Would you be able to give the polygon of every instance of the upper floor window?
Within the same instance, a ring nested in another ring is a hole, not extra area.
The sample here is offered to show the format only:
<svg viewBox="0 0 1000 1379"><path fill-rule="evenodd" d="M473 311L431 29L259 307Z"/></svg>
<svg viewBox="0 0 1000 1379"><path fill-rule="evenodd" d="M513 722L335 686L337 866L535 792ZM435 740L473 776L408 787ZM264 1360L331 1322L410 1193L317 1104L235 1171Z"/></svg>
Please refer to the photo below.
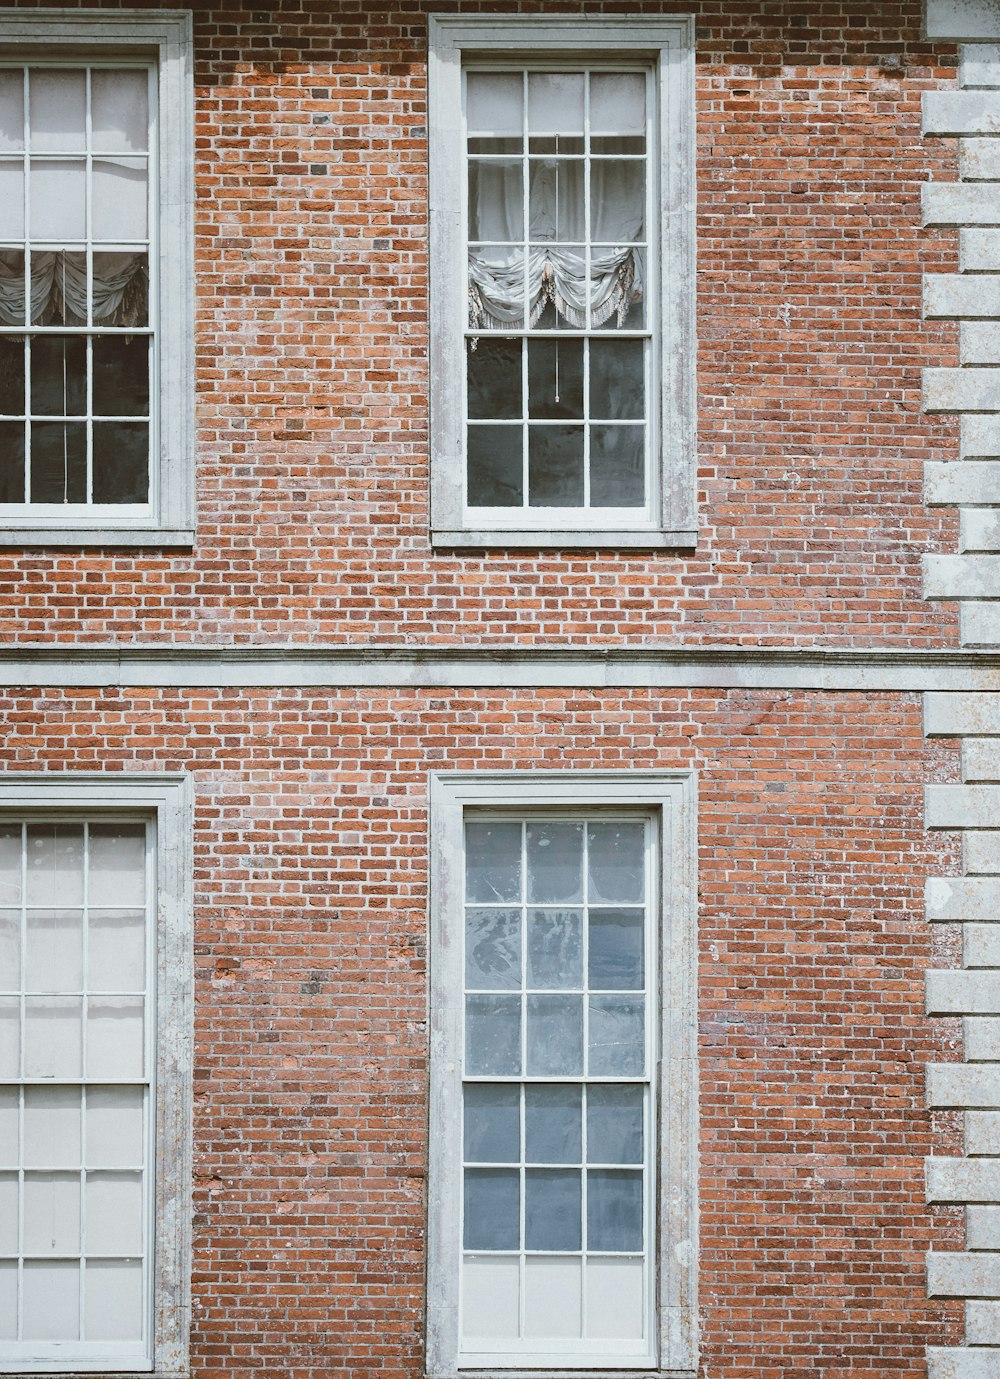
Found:
<svg viewBox="0 0 1000 1379"><path fill-rule="evenodd" d="M186 228L184 198L171 199L171 186L189 152L179 144L184 111L181 55L187 24L171 12L152 13L138 28L160 32L162 53L156 62L132 26L98 11L73 17L68 34L49 31L45 14L0 22L0 536L7 543L76 539L118 541L178 539L191 522L190 504L189 351L185 296ZM44 51L19 60L15 36L38 23ZM103 44L107 29L130 37L131 52L108 58ZM103 51L91 59L84 45L84 34Z"/></svg>
<svg viewBox="0 0 1000 1379"><path fill-rule="evenodd" d="M470 20L437 20L433 28L432 155L433 444L435 537L456 544L689 544L692 537L683 469L689 450L691 352L684 328L691 283L686 215L674 204L688 180L686 21L660 23Z"/></svg>

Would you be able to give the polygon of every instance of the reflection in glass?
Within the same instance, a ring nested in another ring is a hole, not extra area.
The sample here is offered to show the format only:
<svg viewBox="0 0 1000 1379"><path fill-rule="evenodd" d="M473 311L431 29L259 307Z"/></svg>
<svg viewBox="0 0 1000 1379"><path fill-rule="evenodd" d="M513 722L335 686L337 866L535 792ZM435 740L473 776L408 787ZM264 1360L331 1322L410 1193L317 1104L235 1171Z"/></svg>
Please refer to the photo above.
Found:
<svg viewBox="0 0 1000 1379"><path fill-rule="evenodd" d="M628 1251L640 1251L643 1244L642 1213L642 1173L636 1172L595 1169L588 1171L587 1190L587 1241L589 1250Z"/></svg>
<svg viewBox="0 0 1000 1379"><path fill-rule="evenodd" d="M589 999L589 1046L588 1069L591 1075L640 1076L644 1073L644 1004L642 997L622 996L594 996Z"/></svg>
<svg viewBox="0 0 1000 1379"><path fill-rule="evenodd" d="M527 1162L551 1164L579 1163L582 1150L582 1088L578 1085L548 1085L529 1085L525 1087L525 1153Z"/></svg>
<svg viewBox="0 0 1000 1379"><path fill-rule="evenodd" d="M527 1070L530 1075L580 1075L583 1071L583 1001L581 996L529 995L527 999Z"/></svg>
<svg viewBox="0 0 1000 1379"><path fill-rule="evenodd" d="M527 853L527 898L531 904L563 904L583 901L583 825L575 822L530 822L527 827L526 849Z"/></svg>
<svg viewBox="0 0 1000 1379"><path fill-rule="evenodd" d="M466 1048L465 1071L470 1076L518 1075L521 1065L520 997L515 996L472 995L466 997Z"/></svg>
<svg viewBox="0 0 1000 1379"><path fill-rule="evenodd" d="M520 1157L520 1089L516 1086L480 1084L467 1084L464 1089L464 1158L470 1162L518 1162Z"/></svg>
<svg viewBox="0 0 1000 1379"><path fill-rule="evenodd" d="M473 903L508 902L520 900L521 887L521 824L508 822L470 823L465 825L466 900Z"/></svg>
<svg viewBox="0 0 1000 1379"><path fill-rule="evenodd" d="M590 910L588 944L588 984L591 990L641 990L644 985L644 912L640 909L595 909Z"/></svg>
<svg viewBox="0 0 1000 1379"><path fill-rule="evenodd" d="M579 1170L527 1169L525 1173L525 1248L531 1250L577 1250L581 1248L581 1174Z"/></svg>
<svg viewBox="0 0 1000 1379"><path fill-rule="evenodd" d="M464 1175L464 1223L463 1240L465 1249L497 1250L518 1249L520 1239L519 1216L520 1193L519 1174L517 1170L466 1168Z"/></svg>
<svg viewBox="0 0 1000 1379"><path fill-rule="evenodd" d="M527 920L527 983L529 987L564 988L578 988L582 986L583 916L582 910L568 909L529 910Z"/></svg>
<svg viewBox="0 0 1000 1379"><path fill-rule="evenodd" d="M588 875L589 897L592 904L641 904L645 896L645 825L641 822L623 822L588 823Z"/></svg>
<svg viewBox="0 0 1000 1379"><path fill-rule="evenodd" d="M521 919L519 910L482 909L470 908L466 910L466 987L491 990L514 989L521 986Z"/></svg>

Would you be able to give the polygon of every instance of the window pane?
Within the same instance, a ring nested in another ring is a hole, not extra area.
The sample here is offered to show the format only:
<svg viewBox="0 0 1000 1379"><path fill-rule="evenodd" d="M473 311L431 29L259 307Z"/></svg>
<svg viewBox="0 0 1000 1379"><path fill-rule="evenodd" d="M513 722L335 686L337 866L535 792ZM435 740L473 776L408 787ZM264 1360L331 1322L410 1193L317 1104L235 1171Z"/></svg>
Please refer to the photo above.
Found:
<svg viewBox="0 0 1000 1379"><path fill-rule="evenodd" d="M464 1177L464 1247L468 1249L501 1250L519 1248L519 1174L517 1170L492 1169L466 1169Z"/></svg>
<svg viewBox="0 0 1000 1379"><path fill-rule="evenodd" d="M93 426L93 498L96 503L122 504L147 502L149 490L149 429L147 424L133 424L117 422L95 422Z"/></svg>
<svg viewBox="0 0 1000 1379"><path fill-rule="evenodd" d="M25 292L26 255L22 249L6 248L0 250L0 327L24 325L26 319ZM23 353L23 337L14 337L8 344L20 345ZM16 409L19 413L22 409L20 404Z"/></svg>
<svg viewBox="0 0 1000 1379"><path fill-rule="evenodd" d="M641 997L619 996L590 997L589 1006L589 1048L588 1071L593 1075L628 1076L642 1076L644 1069L644 1003Z"/></svg>
<svg viewBox="0 0 1000 1379"><path fill-rule="evenodd" d="M617 1163L628 1164L641 1163L643 1156L643 1091L641 1087L629 1086L589 1086L587 1094L587 1157L589 1163Z"/></svg>
<svg viewBox="0 0 1000 1379"><path fill-rule="evenodd" d="M96 241L143 241L147 235L147 172L145 159L119 158L115 159L95 159L93 163L93 236Z"/></svg>
<svg viewBox="0 0 1000 1379"><path fill-rule="evenodd" d="M73 422L46 423L36 422L31 427L31 501L49 503L80 503L86 501L86 424Z"/></svg>
<svg viewBox="0 0 1000 1379"><path fill-rule="evenodd" d="M466 899L471 902L507 902L519 900L521 891L521 824L499 822L495 823L467 823L465 827Z"/></svg>
<svg viewBox="0 0 1000 1379"><path fill-rule="evenodd" d="M523 181L521 160L491 159L487 160L470 160L468 168L468 236L471 243L486 242L500 244L523 241L524 236Z"/></svg>
<svg viewBox="0 0 1000 1379"><path fill-rule="evenodd" d="M617 247L645 240L645 165L643 160L620 161L611 159L593 159L591 165L591 214L590 237L594 244L607 244Z"/></svg>
<svg viewBox="0 0 1000 1379"><path fill-rule="evenodd" d="M86 1112L86 1158L88 1166L133 1167L140 1165L143 1160L143 1088L127 1087L89 1087L87 1091Z"/></svg>
<svg viewBox="0 0 1000 1379"><path fill-rule="evenodd" d="M92 146L95 150L111 152L124 151L144 152L147 147L149 119L148 114L148 74L142 70L108 70L94 69L91 75L91 91L92 99L91 132Z"/></svg>
<svg viewBox="0 0 1000 1379"><path fill-rule="evenodd" d="M25 384L24 341L20 338L0 337L0 413L10 416L23 416L25 412Z"/></svg>
<svg viewBox="0 0 1000 1379"><path fill-rule="evenodd" d="M579 823L540 822L527 824L527 899L535 904L580 902L583 898L583 825Z"/></svg>
<svg viewBox="0 0 1000 1379"><path fill-rule="evenodd" d="M26 917L26 962L25 967L26 989L30 991L73 992L81 990L83 981L83 910L29 910Z"/></svg>
<svg viewBox="0 0 1000 1379"><path fill-rule="evenodd" d="M464 1158L472 1162L518 1162L520 1158L520 1091L518 1086L469 1084L464 1089Z"/></svg>
<svg viewBox="0 0 1000 1379"><path fill-rule="evenodd" d="M642 1172L619 1171L595 1169L588 1171L587 1206L588 1229L587 1234L587 1249L594 1251L640 1251L643 1246L642 1207Z"/></svg>
<svg viewBox="0 0 1000 1379"><path fill-rule="evenodd" d="M543 419L582 418L584 410L583 341L578 339L562 340L545 338L530 340L528 344L528 373L529 417Z"/></svg>
<svg viewBox="0 0 1000 1379"><path fill-rule="evenodd" d="M0 1260L0 1340L16 1340L17 1332L18 1266L16 1261L8 1262Z"/></svg>
<svg viewBox="0 0 1000 1379"><path fill-rule="evenodd" d="M545 72L531 72L528 76L528 125L530 133L582 133L584 126L584 79L582 73Z"/></svg>
<svg viewBox="0 0 1000 1379"><path fill-rule="evenodd" d="M0 503L22 503L25 499L25 429L23 423L0 422Z"/></svg>
<svg viewBox="0 0 1000 1379"><path fill-rule="evenodd" d="M147 416L149 411L149 339L142 336L96 336L93 342L93 413L98 416Z"/></svg>
<svg viewBox="0 0 1000 1379"><path fill-rule="evenodd" d="M86 416L86 340L75 336L45 335L32 338L30 350L31 380L31 405L33 414L60 416L67 415Z"/></svg>
<svg viewBox="0 0 1000 1379"><path fill-rule="evenodd" d="M89 915L90 990L102 992L142 991L145 986L145 916L143 911L114 911L92 910Z"/></svg>
<svg viewBox="0 0 1000 1379"><path fill-rule="evenodd" d="M525 1247L530 1250L579 1250L581 1246L581 1174L579 1170L526 1169L525 1174Z"/></svg>
<svg viewBox="0 0 1000 1379"><path fill-rule="evenodd" d="M642 427L625 426L609 427L594 425L591 429L591 502L594 507L642 507L645 503L645 433Z"/></svg>
<svg viewBox="0 0 1000 1379"><path fill-rule="evenodd" d="M87 1041L87 1077L94 1079L138 1078L144 1076L144 1003L141 997L122 997L91 998L88 1004Z"/></svg>
<svg viewBox="0 0 1000 1379"><path fill-rule="evenodd" d="M148 254L96 250L92 257L92 313L95 324L122 327L140 327L148 324ZM149 347L142 343L140 351Z"/></svg>
<svg viewBox="0 0 1000 1379"><path fill-rule="evenodd" d="M81 1023L82 1007L80 999L65 997L38 997L28 999L25 1004L25 1075L30 1078L76 1078L81 1075L82 1033Z"/></svg>
<svg viewBox="0 0 1000 1379"><path fill-rule="evenodd" d="M24 149L23 71L19 69L0 70L0 151L4 152Z"/></svg>
<svg viewBox="0 0 1000 1379"><path fill-rule="evenodd" d="M0 910L0 991L10 991L19 989L21 911L12 909Z"/></svg>
<svg viewBox="0 0 1000 1379"><path fill-rule="evenodd" d="M592 909L589 917L588 984L592 990L641 990L644 985L644 912L640 909Z"/></svg>
<svg viewBox="0 0 1000 1379"><path fill-rule="evenodd" d="M588 1259L586 1283L588 1324L587 1333L591 1338L640 1340L645 1333L644 1323L645 1268L643 1260L623 1258Z"/></svg>
<svg viewBox="0 0 1000 1379"><path fill-rule="evenodd" d="M525 1155L528 1162L552 1164L580 1163L582 1153L582 1091L579 1085L530 1085L525 1087Z"/></svg>
<svg viewBox="0 0 1000 1379"><path fill-rule="evenodd" d="M86 147L86 72L81 69L64 70L32 68L29 73L30 125L30 148L36 151L72 152Z"/></svg>
<svg viewBox="0 0 1000 1379"><path fill-rule="evenodd" d="M27 1086L24 1090L24 1156L26 1165L36 1168L74 1168L80 1166L82 1141L81 1126L81 1093L79 1087L55 1087Z"/></svg>
<svg viewBox="0 0 1000 1379"><path fill-rule="evenodd" d="M583 983L582 961L583 949L583 911L569 909L529 910L527 919L528 929L527 982L530 987L567 988L580 988Z"/></svg>
<svg viewBox="0 0 1000 1379"><path fill-rule="evenodd" d="M24 184L23 165L19 162L10 162L0 161L0 239L22 239L24 235Z"/></svg>
<svg viewBox="0 0 1000 1379"><path fill-rule="evenodd" d="M54 326L64 325L79 326L86 324L87 308L87 261L85 252L66 250L58 253L45 251L33 253L31 261L31 287L30 318L32 324Z"/></svg>
<svg viewBox="0 0 1000 1379"><path fill-rule="evenodd" d="M17 1175L12 1173L0 1173L0 1256L16 1255L18 1251L18 1240L19 1218L18 1212L19 1190L19 1183Z"/></svg>
<svg viewBox="0 0 1000 1379"><path fill-rule="evenodd" d="M86 232L86 164L81 160L57 160L45 161L33 159L31 163L31 213L30 230L32 239L62 242L84 240Z"/></svg>
<svg viewBox="0 0 1000 1379"><path fill-rule="evenodd" d="M0 1002L0 1078L17 1078L20 1073L20 1006L19 999L15 997L1 997Z"/></svg>
<svg viewBox="0 0 1000 1379"><path fill-rule="evenodd" d="M23 1275L23 1339L28 1340L70 1340L79 1338L79 1264L70 1262L41 1261L25 1263Z"/></svg>
<svg viewBox="0 0 1000 1379"><path fill-rule="evenodd" d="M88 1173L86 1180L86 1236L84 1244L87 1253L108 1254L129 1256L141 1254L143 1246L142 1211L143 1204L141 1175L137 1173Z"/></svg>
<svg viewBox="0 0 1000 1379"><path fill-rule="evenodd" d="M519 1334L519 1281L520 1267L518 1257L486 1256L468 1256L463 1262L462 1295L462 1316L463 1334L467 1337L514 1338Z"/></svg>
<svg viewBox="0 0 1000 1379"><path fill-rule="evenodd" d="M625 339L593 339L590 345L590 417L600 420L642 419L645 415L644 344L641 340Z"/></svg>
<svg viewBox="0 0 1000 1379"><path fill-rule="evenodd" d="M596 329L608 332L621 329L642 330L645 326L644 300L646 255L644 250L632 249L622 255L617 248L594 251L594 265L605 270L596 276L595 291L606 287L608 276L613 274L612 289L600 318L595 318ZM602 297L598 296L594 303L595 307L601 304Z"/></svg>
<svg viewBox="0 0 1000 1379"><path fill-rule="evenodd" d="M76 1253L80 1247L80 1187L79 1174L25 1173L23 1194L24 1214L23 1250L26 1255L39 1256Z"/></svg>
<svg viewBox="0 0 1000 1379"><path fill-rule="evenodd" d="M474 331L507 331L520 328L524 321L525 258L523 249L500 245L480 245L470 251L468 261L469 283L469 326ZM533 257L531 267L533 275L537 265ZM538 286L533 277L532 288Z"/></svg>
<svg viewBox="0 0 1000 1379"><path fill-rule="evenodd" d="M523 79L521 73L469 72L467 76L467 125L469 134L499 137L520 137L522 132L523 94Z"/></svg>
<svg viewBox="0 0 1000 1379"><path fill-rule="evenodd" d="M466 912L466 987L493 990L516 989L521 987L521 923L519 910L471 909Z"/></svg>
<svg viewBox="0 0 1000 1379"><path fill-rule="evenodd" d="M518 1075L521 1067L520 997L483 995L466 997L466 1073L473 1076L506 1075Z"/></svg>
<svg viewBox="0 0 1000 1379"><path fill-rule="evenodd" d="M119 1260L89 1260L87 1266L85 1284L85 1338L92 1341L139 1341L142 1337L144 1312L141 1263L137 1261Z"/></svg>
<svg viewBox="0 0 1000 1379"><path fill-rule="evenodd" d="M468 346L468 397L469 417L473 419L516 419L522 417L522 348L520 339L480 337L473 346L471 341Z"/></svg>
<svg viewBox="0 0 1000 1379"><path fill-rule="evenodd" d="M585 202L585 161L581 159L538 159L531 162L529 172L529 237L534 242L557 242L563 245L577 245L586 239ZM574 252L567 250L567 261L558 264L565 277L582 279L585 269L585 255L580 251Z"/></svg>
<svg viewBox="0 0 1000 1379"><path fill-rule="evenodd" d="M645 134L645 105L646 79L643 73L610 73L593 72L590 77L590 126L593 134Z"/></svg>
<svg viewBox="0 0 1000 1379"><path fill-rule="evenodd" d="M468 502L470 506L521 506L523 492L523 474L522 427L515 425L503 427L477 425L468 427Z"/></svg>
<svg viewBox="0 0 1000 1379"><path fill-rule="evenodd" d="M581 996L559 996L536 995L527 997L527 1072L531 1075L577 1075L583 1073L583 1002Z"/></svg>
<svg viewBox="0 0 1000 1379"><path fill-rule="evenodd" d="M0 825L0 905L6 906L19 904L21 899L22 883L22 870L21 827L17 825L6 826Z"/></svg>
<svg viewBox="0 0 1000 1379"><path fill-rule="evenodd" d="M584 499L584 428L554 425L529 427L529 502L532 507L581 506Z"/></svg>
<svg viewBox="0 0 1000 1379"><path fill-rule="evenodd" d="M89 865L88 892L89 904L96 906L141 906L145 903L146 831L144 824L92 824L89 830Z"/></svg>
<svg viewBox="0 0 1000 1379"><path fill-rule="evenodd" d="M7 1168L16 1165L19 1161L19 1092L17 1087L0 1086L0 1166Z"/></svg>
<svg viewBox="0 0 1000 1379"><path fill-rule="evenodd" d="M525 1337L578 1339L582 1333L582 1284L583 1266L580 1258L558 1257L529 1257L525 1263Z"/></svg>

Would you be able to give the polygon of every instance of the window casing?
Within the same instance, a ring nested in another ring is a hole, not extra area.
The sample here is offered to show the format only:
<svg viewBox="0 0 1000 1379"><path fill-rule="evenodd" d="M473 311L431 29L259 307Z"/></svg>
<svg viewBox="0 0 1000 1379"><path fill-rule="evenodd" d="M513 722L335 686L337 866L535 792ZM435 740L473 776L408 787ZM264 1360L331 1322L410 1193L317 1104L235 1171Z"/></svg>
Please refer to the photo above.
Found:
<svg viewBox="0 0 1000 1379"><path fill-rule="evenodd" d="M35 16L0 14L0 414L0 441L5 461L0 481L0 541L4 544L167 544L191 540L193 522L191 300L190 15L175 11L123 13L42 11Z"/></svg>
<svg viewBox="0 0 1000 1379"><path fill-rule="evenodd" d="M431 25L432 528L435 542L462 545L692 545L691 424L693 415L690 21L534 19L438 18Z"/></svg>
<svg viewBox="0 0 1000 1379"><path fill-rule="evenodd" d="M188 810L184 780L119 781L112 786L47 779L0 784L0 1370L26 1372L119 1370L175 1374L186 1368L185 1308L176 1305L187 1287L189 1154L190 933L186 890Z"/></svg>
<svg viewBox="0 0 1000 1379"><path fill-rule="evenodd" d="M514 773L491 776L440 775L433 784L431 1165L428 1302L428 1373L436 1379L469 1370L686 1370L694 1366L694 1190L693 925L690 904L690 777L604 773Z"/></svg>

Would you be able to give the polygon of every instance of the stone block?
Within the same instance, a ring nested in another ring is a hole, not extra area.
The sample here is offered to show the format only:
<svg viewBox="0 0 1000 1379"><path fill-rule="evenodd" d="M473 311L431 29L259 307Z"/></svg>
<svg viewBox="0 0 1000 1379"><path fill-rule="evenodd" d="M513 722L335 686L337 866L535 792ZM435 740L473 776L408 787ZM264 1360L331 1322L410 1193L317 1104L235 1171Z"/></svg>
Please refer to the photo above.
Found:
<svg viewBox="0 0 1000 1379"><path fill-rule="evenodd" d="M960 636L962 644L969 647L995 646L1000 645L1000 602L968 600L960 604Z"/></svg>
<svg viewBox="0 0 1000 1379"><path fill-rule="evenodd" d="M1000 1109L1000 1068L987 1065L954 1064L928 1064L927 1069L927 1102L932 1109Z"/></svg>
<svg viewBox="0 0 1000 1379"><path fill-rule="evenodd" d="M925 883L925 916L931 922L961 922L978 921L988 923L1000 920L1000 879L987 878L944 877L928 879Z"/></svg>
<svg viewBox="0 0 1000 1379"><path fill-rule="evenodd" d="M965 1152L970 1155L1000 1155L1000 1111L973 1110L965 1114Z"/></svg>
<svg viewBox="0 0 1000 1379"><path fill-rule="evenodd" d="M924 135L947 136L1000 134L1000 93L992 90L972 89L968 90L938 90L925 92L922 99L922 127Z"/></svg>
<svg viewBox="0 0 1000 1379"><path fill-rule="evenodd" d="M971 1250L1000 1250L1000 1205L978 1205L967 1208L966 1217L966 1249Z"/></svg>
<svg viewBox="0 0 1000 1379"><path fill-rule="evenodd" d="M1000 370L983 367L977 368L929 367L922 371L923 383L922 406L926 412L958 412L962 411L989 412L1000 411Z"/></svg>
<svg viewBox="0 0 1000 1379"><path fill-rule="evenodd" d="M960 530L959 539L961 551L965 553L988 552L1000 552L1000 509L984 508L963 508L960 514ZM1000 341L1000 331L997 339Z"/></svg>
<svg viewBox="0 0 1000 1379"><path fill-rule="evenodd" d="M978 1300L966 1302L965 1316L966 1324L966 1340L974 1345L1000 1345L1000 1303Z"/></svg>
<svg viewBox="0 0 1000 1379"><path fill-rule="evenodd" d="M930 1203L1000 1203L1000 1161L986 1158L967 1159L928 1158L925 1163L926 1196Z"/></svg>
<svg viewBox="0 0 1000 1379"><path fill-rule="evenodd" d="M1000 598L1000 557L992 555L944 555L932 554L922 557L924 596L929 599Z"/></svg>
<svg viewBox="0 0 1000 1379"><path fill-rule="evenodd" d="M968 460L987 459L1000 456L1000 415L981 414L962 416L960 420L960 447L962 458ZM1000 247L1000 236L996 242Z"/></svg>
<svg viewBox="0 0 1000 1379"><path fill-rule="evenodd" d="M971 971L946 969L929 971L926 975L926 1009L928 1014L1000 1015L1000 972L982 969Z"/></svg>
<svg viewBox="0 0 1000 1379"><path fill-rule="evenodd" d="M982 320L962 320L959 331L959 357L962 365L979 365L1000 363L1000 320L992 319Z"/></svg>
<svg viewBox="0 0 1000 1379"><path fill-rule="evenodd" d="M984 506L1000 503L1000 461L977 460L944 463L926 462L923 469L924 487L924 500L929 506L966 504Z"/></svg>
<svg viewBox="0 0 1000 1379"><path fill-rule="evenodd" d="M967 924L963 926L963 961L966 967L972 969L979 968L1000 967L1000 923L992 924Z"/></svg>
<svg viewBox="0 0 1000 1379"><path fill-rule="evenodd" d="M959 52L959 76L962 88L977 87L993 88L1000 86L1000 45L993 43L972 43L961 46Z"/></svg>
<svg viewBox="0 0 1000 1379"><path fill-rule="evenodd" d="M1000 189L988 183L941 182L926 183L922 192L922 211L924 225L977 226L1000 225Z"/></svg>
<svg viewBox="0 0 1000 1379"><path fill-rule="evenodd" d="M947 318L995 318L1000 316L1000 274L972 274L934 273L923 275L923 308L925 317L930 319ZM1000 187L996 192L1000 198Z"/></svg>
<svg viewBox="0 0 1000 1379"><path fill-rule="evenodd" d="M971 272L1000 270L1000 230L991 228L964 228L959 230L959 266L962 272ZM1000 144L1000 140L981 141Z"/></svg>
<svg viewBox="0 0 1000 1379"><path fill-rule="evenodd" d="M989 1252L950 1251L946 1252L931 1251L927 1257L927 1283L929 1295L933 1297L965 1297L1000 1298L1000 1254Z"/></svg>
<svg viewBox="0 0 1000 1379"><path fill-rule="evenodd" d="M973 1347L927 1347L927 1379L1000 1379L1000 1353Z"/></svg>
<svg viewBox="0 0 1000 1379"><path fill-rule="evenodd" d="M970 878L1000 874L1000 833L991 829L974 829L965 831L962 837L963 859L963 869ZM987 920L992 916L986 916Z"/></svg>
<svg viewBox="0 0 1000 1379"><path fill-rule="evenodd" d="M972 138L961 139L959 162L960 176L964 181L987 180L1000 180L1000 138Z"/></svg>
<svg viewBox="0 0 1000 1379"><path fill-rule="evenodd" d="M1000 1062L1000 1011L989 1016L980 1016L966 1017L963 1023L965 1060L969 1062Z"/></svg>
<svg viewBox="0 0 1000 1379"><path fill-rule="evenodd" d="M926 0L925 19L927 38L934 39L988 41L1000 38L1000 9L994 0Z"/></svg>
<svg viewBox="0 0 1000 1379"><path fill-rule="evenodd" d="M995 691L930 691L924 697L924 731L931 736L971 734L981 736L1000 736L1000 698ZM985 820L986 826L1000 826L1000 791L992 798L988 787L978 788L972 787L974 794L963 798L990 801L998 813ZM977 820L970 819L966 826L977 827ZM962 789L948 786L941 789Z"/></svg>
<svg viewBox="0 0 1000 1379"><path fill-rule="evenodd" d="M963 741L961 750L962 778L964 782L1000 782L1000 737L996 738L973 738Z"/></svg>

